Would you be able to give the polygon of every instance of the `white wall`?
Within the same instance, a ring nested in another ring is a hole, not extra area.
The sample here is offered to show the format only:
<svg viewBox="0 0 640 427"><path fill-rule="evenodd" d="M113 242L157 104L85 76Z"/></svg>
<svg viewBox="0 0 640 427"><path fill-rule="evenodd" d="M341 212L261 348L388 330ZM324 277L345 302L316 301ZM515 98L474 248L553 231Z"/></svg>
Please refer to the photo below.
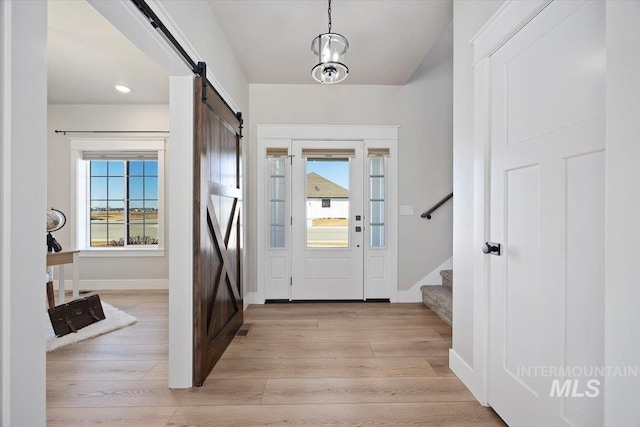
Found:
<svg viewBox="0 0 640 427"><path fill-rule="evenodd" d="M2 97L0 101L2 112L2 133L0 145L2 152L0 196L2 200L0 255L2 270L0 286L1 351L2 371L0 414L0 424L4 426L44 426L46 417L45 404L45 340L43 332L43 314L46 308L44 278L45 255L46 251L44 225L46 205L46 106L47 83L46 78L46 52L47 2L0 2L2 42L0 46L0 55L2 67Z"/></svg>
<svg viewBox="0 0 640 427"><path fill-rule="evenodd" d="M158 0L149 3L153 6L157 4L168 14L171 22L164 23L177 27L174 35L182 35L186 40L183 47L191 47L197 54L192 58L196 61L205 61L209 70L215 75L215 80L221 84L220 90L225 95L229 95L227 100L233 108L235 106L246 115L249 109L249 86L243 71L212 10L206 1L162 0Z"/></svg>
<svg viewBox="0 0 640 427"><path fill-rule="evenodd" d="M253 133L256 124L380 125L400 125L399 156L399 205L414 205L414 216L399 216L399 243L398 290L408 290L451 256L452 226L450 203L436 213L430 222L418 216L451 191L452 169L452 94L451 27L444 34L408 83L404 86L351 85L343 83L334 86L314 84L304 85L250 85L250 128ZM249 265L255 265L257 258L255 239L257 210L254 205L249 218ZM255 141L250 140L249 171L255 171L257 163ZM255 201L256 176L250 175L250 199ZM256 291L256 269L250 269L251 291Z"/></svg>
<svg viewBox="0 0 640 427"><path fill-rule="evenodd" d="M453 300L453 349L468 367L474 369L474 354L484 344L474 339L474 334L473 251L481 249L473 246L474 236L474 98L473 50L469 43L471 39L502 4L502 0L493 1L457 0L454 2L453 39L453 165L454 198L453 202L453 268L455 272L455 282ZM480 382L477 376L464 382L474 394L479 395ZM479 369L472 375L481 375ZM457 372L464 380L468 378Z"/></svg>
<svg viewBox="0 0 640 427"><path fill-rule="evenodd" d="M4 284L9 280L5 277L6 268L4 265L6 262L5 256L2 255L6 249L5 242L6 229L8 229L9 223L5 213L5 182L8 176L5 150L8 150L8 144L5 144L6 139L5 128L5 109L6 111L5 98L6 87L5 77L6 73L4 68L6 63L5 52L6 29L8 29L8 20L5 21L6 12L4 7L0 6L0 29L5 29L0 31L0 210L3 214L0 220L0 414L2 414L5 406L5 390L9 383L4 381L8 374L3 374L6 368L4 363L5 359L4 336L3 329L8 320L5 316L5 308L2 303L5 298ZM0 415L0 426L4 425L4 418Z"/></svg>
<svg viewBox="0 0 640 427"><path fill-rule="evenodd" d="M640 224L639 220L640 206L640 120L640 55L640 2L608 1L606 5L607 70L606 133L607 146L606 191L606 231L605 330L605 366L640 366L640 341L638 337L640 289L638 285L640 274L640 245ZM640 406L637 401L640 394L640 377L612 377L605 380L604 396L605 402L605 426L621 426L640 425Z"/></svg>
<svg viewBox="0 0 640 427"><path fill-rule="evenodd" d="M90 138L114 138L130 136L139 137L134 134L109 134L105 135L91 134L56 134L53 130L152 130L165 131L169 129L169 105L48 105L48 126L47 137L48 147L47 206L59 209L65 213L68 221L65 227L53 234L64 248L75 247L75 242L70 241L71 232L76 226L76 219L73 214L75 201L71 200L70 191L76 178L71 176L69 138L85 137ZM108 286L158 288L166 288L168 279L168 253L170 249L167 228L168 221L165 221L165 257L135 257L117 258L109 257L93 258L81 257L80 262L80 282ZM165 197L165 212L170 202L169 197ZM170 161L170 155L167 155L167 165ZM157 135L144 135L148 137L157 137Z"/></svg>
<svg viewBox="0 0 640 427"><path fill-rule="evenodd" d="M420 218L421 214L451 192L453 188L453 121L452 117L453 103L453 64L452 57L453 27L449 24L409 81L401 90L404 106L400 122L399 205L414 205L414 216L399 216L399 290L407 290L418 283L452 256L453 204L450 200L434 213L431 220ZM438 285L441 281L437 281L429 285Z"/></svg>
<svg viewBox="0 0 640 427"><path fill-rule="evenodd" d="M194 109L189 107L194 104L193 77L189 75L180 77L170 77L170 117L171 139L168 152L169 164L167 170L167 193L173 202L167 205L167 217L170 222L169 233L171 244L168 260L169 267L169 387L174 388L189 388L192 384L193 310L193 235L187 230L193 230L193 212L185 206L192 206L193 194L193 173Z"/></svg>

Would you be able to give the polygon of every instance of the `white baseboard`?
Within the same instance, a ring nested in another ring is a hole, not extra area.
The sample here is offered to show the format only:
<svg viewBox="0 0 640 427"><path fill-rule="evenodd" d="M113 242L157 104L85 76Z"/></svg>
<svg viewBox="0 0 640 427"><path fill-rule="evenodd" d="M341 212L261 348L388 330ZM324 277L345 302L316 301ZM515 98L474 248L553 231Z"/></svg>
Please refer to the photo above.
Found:
<svg viewBox="0 0 640 427"><path fill-rule="evenodd" d="M451 270L453 267L453 258L450 258L443 263L408 290L398 290L398 302L422 302L422 293L419 287L426 285L441 285L442 279L441 281L440 270Z"/></svg>
<svg viewBox="0 0 640 427"><path fill-rule="evenodd" d="M474 372L474 369L461 358L454 349L449 349L449 367L454 373L472 393L478 402L486 406L483 402L483 399L479 398L478 394L479 390L477 388L478 381L476 380L476 376Z"/></svg>
<svg viewBox="0 0 640 427"><path fill-rule="evenodd" d="M398 290L397 295L397 303L403 303L422 302L422 294L418 285L416 285L411 288L407 290Z"/></svg>
<svg viewBox="0 0 640 427"><path fill-rule="evenodd" d="M81 291L92 290L162 290L169 288L169 279L129 279L127 280L79 280L79 288ZM70 292L73 288L73 284L72 280L65 280L65 290ZM54 289L59 289L58 281L54 279Z"/></svg>
<svg viewBox="0 0 640 427"><path fill-rule="evenodd" d="M258 302L258 296L257 292L249 292L244 298L243 302L244 310L246 310L249 305L252 304L264 304L264 300L263 302Z"/></svg>

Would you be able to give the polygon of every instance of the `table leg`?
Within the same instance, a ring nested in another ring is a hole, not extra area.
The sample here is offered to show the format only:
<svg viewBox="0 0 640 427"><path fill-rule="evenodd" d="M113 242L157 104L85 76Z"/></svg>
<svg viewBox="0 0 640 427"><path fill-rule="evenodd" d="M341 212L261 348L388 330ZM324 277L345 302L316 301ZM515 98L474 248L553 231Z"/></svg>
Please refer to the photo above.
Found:
<svg viewBox="0 0 640 427"><path fill-rule="evenodd" d="M59 268L59 275L58 279L59 283L59 304L64 304L65 302L65 278L64 265L60 263Z"/></svg>
<svg viewBox="0 0 640 427"><path fill-rule="evenodd" d="M46 283L46 289L48 305L48 308L54 308L55 306L54 294L53 287L53 282L50 281Z"/></svg>
<svg viewBox="0 0 640 427"><path fill-rule="evenodd" d="M74 253L73 256L72 272L73 288L73 298L74 300L79 298L79 274L78 257L78 253Z"/></svg>

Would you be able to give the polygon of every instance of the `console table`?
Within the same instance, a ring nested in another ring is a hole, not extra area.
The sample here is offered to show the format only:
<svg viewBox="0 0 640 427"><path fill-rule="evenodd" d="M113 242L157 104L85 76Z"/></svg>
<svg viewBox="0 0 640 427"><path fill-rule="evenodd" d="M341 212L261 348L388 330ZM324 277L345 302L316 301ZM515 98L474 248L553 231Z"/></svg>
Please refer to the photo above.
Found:
<svg viewBox="0 0 640 427"><path fill-rule="evenodd" d="M58 252L47 252L47 266L58 266L59 296L59 304L65 303L65 275L64 264L72 264L72 279L73 299L77 299L79 296L79 283L78 260L78 256L79 250L65 250ZM53 304L53 289L52 282L47 283L47 295L50 308Z"/></svg>

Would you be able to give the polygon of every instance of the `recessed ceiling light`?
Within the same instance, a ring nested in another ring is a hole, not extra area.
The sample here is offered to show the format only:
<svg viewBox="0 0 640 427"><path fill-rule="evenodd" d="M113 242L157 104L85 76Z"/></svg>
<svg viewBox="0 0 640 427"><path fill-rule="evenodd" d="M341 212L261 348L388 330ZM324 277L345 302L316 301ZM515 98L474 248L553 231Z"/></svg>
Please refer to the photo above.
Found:
<svg viewBox="0 0 640 427"><path fill-rule="evenodd" d="M115 85L115 89L122 93L127 93L131 92L131 89L129 87L122 85Z"/></svg>

